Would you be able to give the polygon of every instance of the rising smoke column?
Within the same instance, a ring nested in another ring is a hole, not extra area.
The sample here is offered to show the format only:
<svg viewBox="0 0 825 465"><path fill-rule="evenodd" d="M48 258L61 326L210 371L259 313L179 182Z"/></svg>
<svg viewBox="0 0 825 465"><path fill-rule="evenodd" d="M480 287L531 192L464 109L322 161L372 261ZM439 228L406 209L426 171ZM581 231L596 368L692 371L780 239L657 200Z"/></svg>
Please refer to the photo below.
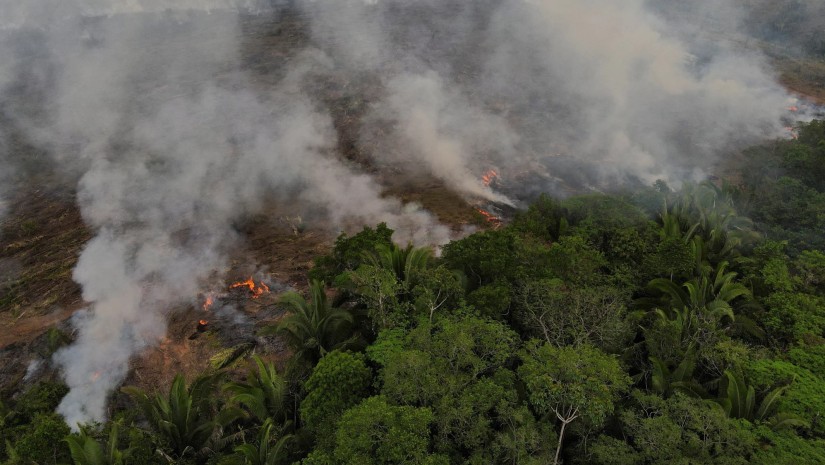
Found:
<svg viewBox="0 0 825 465"><path fill-rule="evenodd" d="M167 314L175 308L189 304L209 276L224 269L228 252L238 239L232 222L270 201L295 199L308 209L320 212L334 225L386 222L399 230L398 239L424 243L444 243L450 234L425 211L384 196L374 180L343 165L336 158L335 136L331 120L301 89L306 74L325 67L323 55L309 50L293 59L284 79L273 88L258 88L248 81L238 63L238 15L230 11L202 11L219 4L191 2L192 11L163 11L162 2L130 3L121 10L118 2L98 2L79 9L43 16L35 27L48 31L44 42L56 70L53 84L44 92L50 112L47 121L28 122L29 137L51 152L60 170L78 174L77 200L84 220L96 234L83 250L73 275L90 306L71 319L78 335L74 343L53 356L71 390L57 409L71 426L104 419L108 395L126 377L131 356L165 337ZM14 17L31 20L31 9ZM83 12L112 14L91 17Z"/></svg>
<svg viewBox="0 0 825 465"><path fill-rule="evenodd" d="M509 204L513 201L482 184L480 176L491 165L515 156L518 137L503 118L488 111L451 78L456 66L464 66L476 58L466 48L481 40L483 31L479 16L490 15L492 1L471 2L422 0L407 2L400 1L322 0L300 4L311 20L314 41L333 58L336 72L355 82L364 74L378 80L382 91L379 100L372 102L362 129L361 144L370 148L376 164L392 163L414 176L420 173L440 179L453 190L474 199L484 199Z"/></svg>
<svg viewBox="0 0 825 465"><path fill-rule="evenodd" d="M188 303L212 271L224 269L225 251L237 239L230 225L246 209L255 210L269 190L285 196L297 192L307 207L328 208L333 222L345 219L366 223L383 220L414 241L434 240L433 233L446 237L446 232L423 211L400 212L400 203L380 198L380 190L366 177L352 172L320 153L331 150L331 123L299 96L269 102L285 114L275 118L270 107L252 95L209 88L195 100L185 100L161 107L152 119L138 121L130 142L150 156L134 153L121 163L95 162L81 182L82 211L90 223L102 226L99 233L84 250L73 277L83 286L85 299L93 303L88 320L84 315L76 321L80 336L73 346L57 354L56 359L63 367L71 391L58 410L70 423L102 418L107 392L124 378L131 355L152 344L165 335L165 315L172 306Z"/></svg>
<svg viewBox="0 0 825 465"><path fill-rule="evenodd" d="M370 124L362 136L372 138L385 160L394 156L398 162L410 162L423 163L431 175L443 181L458 192L473 197L513 205L513 201L498 193L482 183L478 174L480 167L486 167L491 162L500 162L514 156L517 137L500 117L486 112L466 100L455 88L446 87L443 79L431 71L424 74L404 74L393 77L386 82L386 97L372 108L371 118L391 125L394 129L391 134L368 134ZM411 172L416 169L410 165ZM480 163L486 157L485 164Z"/></svg>

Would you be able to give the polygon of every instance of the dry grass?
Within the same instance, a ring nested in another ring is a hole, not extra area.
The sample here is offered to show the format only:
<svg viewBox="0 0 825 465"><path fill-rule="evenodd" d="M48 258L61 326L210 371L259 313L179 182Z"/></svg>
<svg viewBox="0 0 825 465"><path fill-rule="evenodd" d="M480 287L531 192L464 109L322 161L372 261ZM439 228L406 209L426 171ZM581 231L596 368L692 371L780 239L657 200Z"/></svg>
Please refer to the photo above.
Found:
<svg viewBox="0 0 825 465"><path fill-rule="evenodd" d="M783 85L790 90L803 96L815 102L820 105L825 105L825 61L820 60L806 59L778 58L774 60L775 66L780 73L780 80Z"/></svg>
<svg viewBox="0 0 825 465"><path fill-rule="evenodd" d="M815 102L820 105L825 105L825 60L809 56L802 56L797 51L775 44L763 42L757 42L759 49L767 55L773 68L776 72L780 83L789 90Z"/></svg>
<svg viewBox="0 0 825 465"><path fill-rule="evenodd" d="M72 280L71 274L81 250L91 235L83 223L71 193L30 189L20 193L11 203L11 211L0 227L0 324L5 330L0 335L0 348L18 340L31 339L82 305L79 287Z"/></svg>

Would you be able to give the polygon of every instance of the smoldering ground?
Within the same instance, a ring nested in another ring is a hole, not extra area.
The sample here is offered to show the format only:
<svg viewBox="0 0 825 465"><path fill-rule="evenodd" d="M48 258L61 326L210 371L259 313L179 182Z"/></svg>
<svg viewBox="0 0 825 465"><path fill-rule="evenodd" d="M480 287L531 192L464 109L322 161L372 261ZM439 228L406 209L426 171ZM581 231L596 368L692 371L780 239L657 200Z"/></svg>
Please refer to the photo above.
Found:
<svg viewBox="0 0 825 465"><path fill-rule="evenodd" d="M233 244L241 239L231 223L273 199L302 206L331 225L389 223L402 242L443 243L451 234L426 211L386 196L368 169L394 168L402 176L433 175L469 199L517 203L481 182L480 175L493 165L513 177L529 172L541 190L563 190L566 185L614 185L632 180L682 180L698 177L729 148L779 134L786 96L758 56L723 46L698 54L686 36L639 0L617 3L606 0L415 0L324 0L275 3L204 1L38 1L23 6L4 0L1 53L12 58L2 63L3 117L49 155L55 169L77 185L77 200L86 222L97 234L86 246L73 274L90 306L74 318L78 340L55 357L71 390L58 409L71 424L103 418L107 395L127 374L130 356L164 337L167 310L194 298L216 270L222 270ZM249 17L271 17L266 34L277 34L279 19L288 17L303 28L305 39L274 55L258 50L256 59L275 63L262 68L250 65L246 48ZM337 124L349 111L330 104L343 99L359 102L356 142L372 166L359 166L339 159ZM7 166L19 166L12 150L2 151ZM326 95L334 81L336 97Z"/></svg>

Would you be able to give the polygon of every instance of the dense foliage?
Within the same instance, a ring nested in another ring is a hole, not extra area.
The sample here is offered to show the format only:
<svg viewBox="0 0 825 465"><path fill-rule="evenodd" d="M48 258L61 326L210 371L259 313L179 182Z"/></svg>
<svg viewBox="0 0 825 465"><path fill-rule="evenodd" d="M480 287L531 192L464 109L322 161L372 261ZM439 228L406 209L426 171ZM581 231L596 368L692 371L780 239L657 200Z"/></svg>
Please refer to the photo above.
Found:
<svg viewBox="0 0 825 465"><path fill-rule="evenodd" d="M207 373L189 382L178 376L167 393L123 388L133 403L105 425L89 425L73 435L53 410L66 388L43 382L7 402L1 413L5 463L150 464L484 464L825 463L825 137L825 122L801 126L798 140L777 142L749 150L740 186L707 182L673 191L663 183L626 193L590 195L561 200L542 197L505 227L477 233L445 245L439 256L431 249L394 246L386 224L338 239L331 254L318 260L308 295L288 292L281 300L287 315L269 331L283 336L294 354L283 370L253 355L247 377L228 381L224 372Z"/></svg>

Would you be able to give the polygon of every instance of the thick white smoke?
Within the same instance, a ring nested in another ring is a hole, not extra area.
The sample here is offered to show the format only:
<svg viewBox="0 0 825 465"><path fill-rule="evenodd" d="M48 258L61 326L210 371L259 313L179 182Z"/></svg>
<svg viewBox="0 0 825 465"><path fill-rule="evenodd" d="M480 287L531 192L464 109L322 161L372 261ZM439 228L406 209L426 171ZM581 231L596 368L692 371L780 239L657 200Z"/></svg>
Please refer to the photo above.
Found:
<svg viewBox="0 0 825 465"><path fill-rule="evenodd" d="M308 72L325 67L323 55L309 51L295 58L285 78L273 88L257 89L238 69L238 16L220 11L208 15L197 12L188 17L164 14L116 15L110 18L64 17L51 24L43 44L53 55L55 77L45 101L51 112L46 122L30 123L29 136L52 151L58 165L80 174L77 196L83 218L97 233L84 249L73 274L90 306L73 318L78 340L55 355L70 390L57 409L71 425L104 419L107 396L127 375L130 357L164 337L168 311L192 301L209 275L224 269L226 254L236 238L233 221L271 201L297 199L298 204L335 224L374 224L382 220L399 230L398 239L422 243L444 243L451 232L422 209L382 196L381 189L371 178L344 166L335 156L335 136L330 117L318 109L299 87Z"/></svg>
<svg viewBox="0 0 825 465"><path fill-rule="evenodd" d="M357 136L377 166L398 164L405 174L427 172L468 197L511 202L479 181L479 175L491 165L518 171L537 166L559 179L605 184L630 178L678 180L700 175L728 148L778 133L786 96L758 57L720 44L714 47L689 41L689 29L651 12L642 0L382 0L338 0L296 1L313 39L285 61L277 80L261 82L243 68L237 10L262 11L260 2L208 0L35 0L24 2L0 0L0 85L4 89L24 77L40 83L37 97L46 117L11 112L30 139L51 154L59 169L78 178L77 198L84 218L96 235L85 248L73 275L90 307L76 316L77 342L54 356L71 390L58 409L71 425L104 418L107 396L126 376L130 357L165 336L167 311L192 300L211 273L222 270L237 236L232 222L274 200L300 205L333 225L389 223L401 241L443 243L450 232L423 209L385 196L376 180L338 159L332 109L307 90L307 83L333 78L366 102ZM25 68L34 52L43 66ZM738 9L724 10L725 18L737 17ZM2 157L10 155L1 142Z"/></svg>
<svg viewBox="0 0 825 465"><path fill-rule="evenodd" d="M264 193L297 194L306 208L328 209L332 221L348 220L367 224L383 220L400 230L401 235L420 242L446 239L448 232L422 211L402 212L400 203L380 198L380 191L368 177L351 172L322 152L331 152L330 121L315 112L299 97L275 95L270 107L258 101L258 97L240 92L211 88L163 105L150 119L137 120L129 142L139 149L113 162L103 153L81 180L79 196L85 219L102 230L83 252L74 277L83 286L85 299L92 303L89 315L75 321L80 335L76 343L56 356L72 389L58 410L72 423L102 418L107 397L102 395L123 380L131 355L165 336L165 313L175 305L191 301L212 271L224 269L224 250L233 243L232 220L265 201ZM273 107L283 111L283 115L273 114Z"/></svg>

